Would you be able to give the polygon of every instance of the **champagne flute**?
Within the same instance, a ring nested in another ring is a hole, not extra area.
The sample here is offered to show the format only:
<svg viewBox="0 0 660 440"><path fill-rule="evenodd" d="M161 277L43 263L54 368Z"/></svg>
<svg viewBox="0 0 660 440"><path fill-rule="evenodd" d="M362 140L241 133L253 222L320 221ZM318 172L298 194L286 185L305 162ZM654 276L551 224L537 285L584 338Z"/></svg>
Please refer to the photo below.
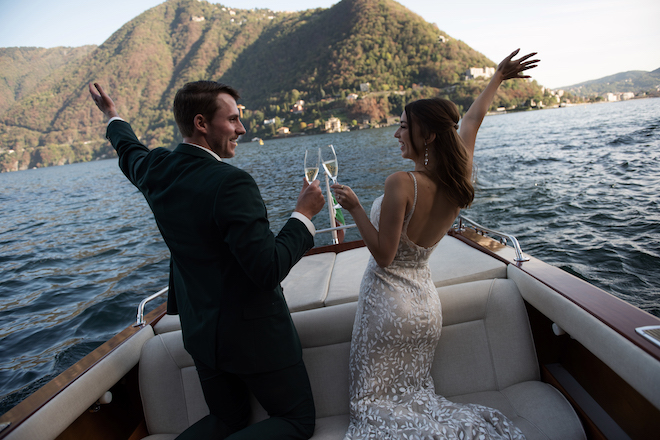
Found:
<svg viewBox="0 0 660 440"><path fill-rule="evenodd" d="M338 165L336 153L333 145L328 145L324 147L321 147L320 152L322 160L322 165L325 171L331 179L333 184L336 184L337 180L338 172Z"/></svg>
<svg viewBox="0 0 660 440"><path fill-rule="evenodd" d="M320 153L319 149L306 149L305 153L304 162L304 171L305 177L308 183L310 183L315 180L317 176L319 171L319 167Z"/></svg>
<svg viewBox="0 0 660 440"><path fill-rule="evenodd" d="M336 153L334 148L331 144L326 146L319 149L320 150L321 162L324 169L329 178L331 179L333 184L337 184L338 168L338 163ZM333 207L336 209L342 208L340 204L336 203Z"/></svg>

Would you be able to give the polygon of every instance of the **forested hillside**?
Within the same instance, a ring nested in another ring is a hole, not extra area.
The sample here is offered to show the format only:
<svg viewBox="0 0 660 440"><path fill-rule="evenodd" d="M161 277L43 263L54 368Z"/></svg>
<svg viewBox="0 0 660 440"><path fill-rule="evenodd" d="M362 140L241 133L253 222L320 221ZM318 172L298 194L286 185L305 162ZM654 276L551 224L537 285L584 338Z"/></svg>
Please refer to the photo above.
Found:
<svg viewBox="0 0 660 440"><path fill-rule="evenodd" d="M373 90L398 90L400 86L408 90L414 84L422 84L433 87L442 87L459 82L468 67L494 66L493 62L460 41L450 38L436 27L397 3L389 0L345 0L328 9L322 9L284 16L279 24L268 29L254 45L250 46L222 78L225 82L238 84L244 92L246 106L263 105L265 98L277 93L283 94L293 89L308 93L310 99L319 99L327 94L336 94L342 90L358 90L360 83L370 83ZM446 42L439 41L441 36L447 38Z"/></svg>
<svg viewBox="0 0 660 440"><path fill-rule="evenodd" d="M77 48L58 47L50 49L30 47L16 48L0 48L0 116L17 101L21 100L33 92L38 84L62 67L69 64L90 53L97 46L84 46Z"/></svg>
<svg viewBox="0 0 660 440"><path fill-rule="evenodd" d="M241 10L197 0L168 0L129 21L99 47L44 49L0 49L0 78L5 80L0 89L0 170L5 171L91 160L115 153L104 138L104 119L88 98L87 83L99 81L117 102L121 115L130 121L141 139L150 147L175 145L180 138L171 114L171 103L176 90L186 82L201 79L221 80L234 86L242 93L248 141L252 136L270 137L284 124L294 132L322 132L325 120L335 115L347 125L367 121L374 125L393 115L398 116L407 101L425 96L444 96L454 100L465 111L484 85L484 79L465 80L465 71L470 67L495 67L495 63L392 0L343 0L330 8L287 13L263 9ZM502 88L494 106L519 107L544 98L541 87L534 82L514 81ZM302 113L291 114L292 106L299 100L306 101ZM22 57L20 62L4 61L17 53ZM58 49L63 54L58 60L55 54ZM353 92L358 99L348 99ZM36 68L45 63L49 68Z"/></svg>

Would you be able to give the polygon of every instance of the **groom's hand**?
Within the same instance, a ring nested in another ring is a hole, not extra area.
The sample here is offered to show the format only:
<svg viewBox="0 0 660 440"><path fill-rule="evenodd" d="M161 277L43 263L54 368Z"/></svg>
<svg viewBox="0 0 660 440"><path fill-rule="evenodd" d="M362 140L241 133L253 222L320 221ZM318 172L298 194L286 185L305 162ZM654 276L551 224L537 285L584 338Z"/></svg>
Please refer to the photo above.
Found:
<svg viewBox="0 0 660 440"><path fill-rule="evenodd" d="M320 188L320 180L314 180L310 185L303 177L303 187L299 195L296 206L295 211L299 212L311 220L313 216L319 212L323 207L325 203L325 199Z"/></svg>
<svg viewBox="0 0 660 440"><path fill-rule="evenodd" d="M115 105L113 101L109 96L98 83L93 83L94 89L91 83L89 85L89 89L91 97L96 105L103 113L108 119L119 116Z"/></svg>

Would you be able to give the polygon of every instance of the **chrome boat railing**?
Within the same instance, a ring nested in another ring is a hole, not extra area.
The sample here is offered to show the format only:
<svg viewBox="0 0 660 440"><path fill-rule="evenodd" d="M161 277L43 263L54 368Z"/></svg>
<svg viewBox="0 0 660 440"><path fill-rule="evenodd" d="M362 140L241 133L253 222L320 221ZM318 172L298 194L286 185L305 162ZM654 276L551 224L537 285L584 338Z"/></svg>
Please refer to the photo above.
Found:
<svg viewBox="0 0 660 440"><path fill-rule="evenodd" d="M518 241L515 236L496 231L482 226L472 220L461 214L459 215L457 220L458 224L454 229L460 232L464 231L466 228L466 223L468 223L470 228L479 234L484 235L486 234L493 235L499 238L500 243L507 245L507 240L511 243L516 255L515 262L522 262L529 261L529 258L524 256Z"/></svg>
<svg viewBox="0 0 660 440"><path fill-rule="evenodd" d="M168 291L169 287L166 287L142 300L139 305L137 311L137 316L135 324L132 326L137 327L141 327L145 325L144 314L144 309L147 303L159 297Z"/></svg>
<svg viewBox="0 0 660 440"><path fill-rule="evenodd" d="M317 230L316 229L316 233L324 233L334 231L349 229L357 227L357 225L355 224L350 224L346 225L343 225L335 227Z"/></svg>

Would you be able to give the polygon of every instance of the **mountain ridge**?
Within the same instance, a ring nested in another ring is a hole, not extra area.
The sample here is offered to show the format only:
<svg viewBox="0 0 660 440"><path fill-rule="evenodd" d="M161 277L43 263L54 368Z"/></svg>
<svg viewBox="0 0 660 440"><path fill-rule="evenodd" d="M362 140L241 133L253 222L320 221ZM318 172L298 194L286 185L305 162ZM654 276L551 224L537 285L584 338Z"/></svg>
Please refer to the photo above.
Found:
<svg viewBox="0 0 660 440"><path fill-rule="evenodd" d="M572 92L584 97L601 95L605 93L622 93L627 92L640 93L655 89L656 91L660 91L660 68L650 72L646 71L636 70L621 72L603 77L598 79L590 80L561 88L561 89Z"/></svg>
<svg viewBox="0 0 660 440"><path fill-rule="evenodd" d="M467 67L494 67L494 63L462 42L451 37L393 0L344 0L330 7L290 13L261 9L243 10L196 0L169 0L144 12L122 26L104 43L61 65L34 83L29 93L0 110L0 168L4 171L90 160L113 155L114 151L103 138L105 121L89 100L87 84L93 81L101 83L117 103L120 114L129 120L144 143L151 148L158 146L172 147L181 139L170 111L175 91L188 81L214 79L232 84L241 92L246 110L245 120L249 135L271 136L283 120L291 117L291 107L297 98L306 101L305 113L291 120L296 130L320 131L323 121L334 114L345 120L351 118L376 121L388 115L398 115L407 100L439 95L452 99L465 111L483 87L483 79L466 81L462 77ZM516 81L505 84L498 93L495 105L512 106L543 97L543 91L536 82ZM358 92L362 97L352 104L343 97ZM361 84L367 83L372 94L360 92ZM267 127L264 119L277 119L277 124Z"/></svg>

